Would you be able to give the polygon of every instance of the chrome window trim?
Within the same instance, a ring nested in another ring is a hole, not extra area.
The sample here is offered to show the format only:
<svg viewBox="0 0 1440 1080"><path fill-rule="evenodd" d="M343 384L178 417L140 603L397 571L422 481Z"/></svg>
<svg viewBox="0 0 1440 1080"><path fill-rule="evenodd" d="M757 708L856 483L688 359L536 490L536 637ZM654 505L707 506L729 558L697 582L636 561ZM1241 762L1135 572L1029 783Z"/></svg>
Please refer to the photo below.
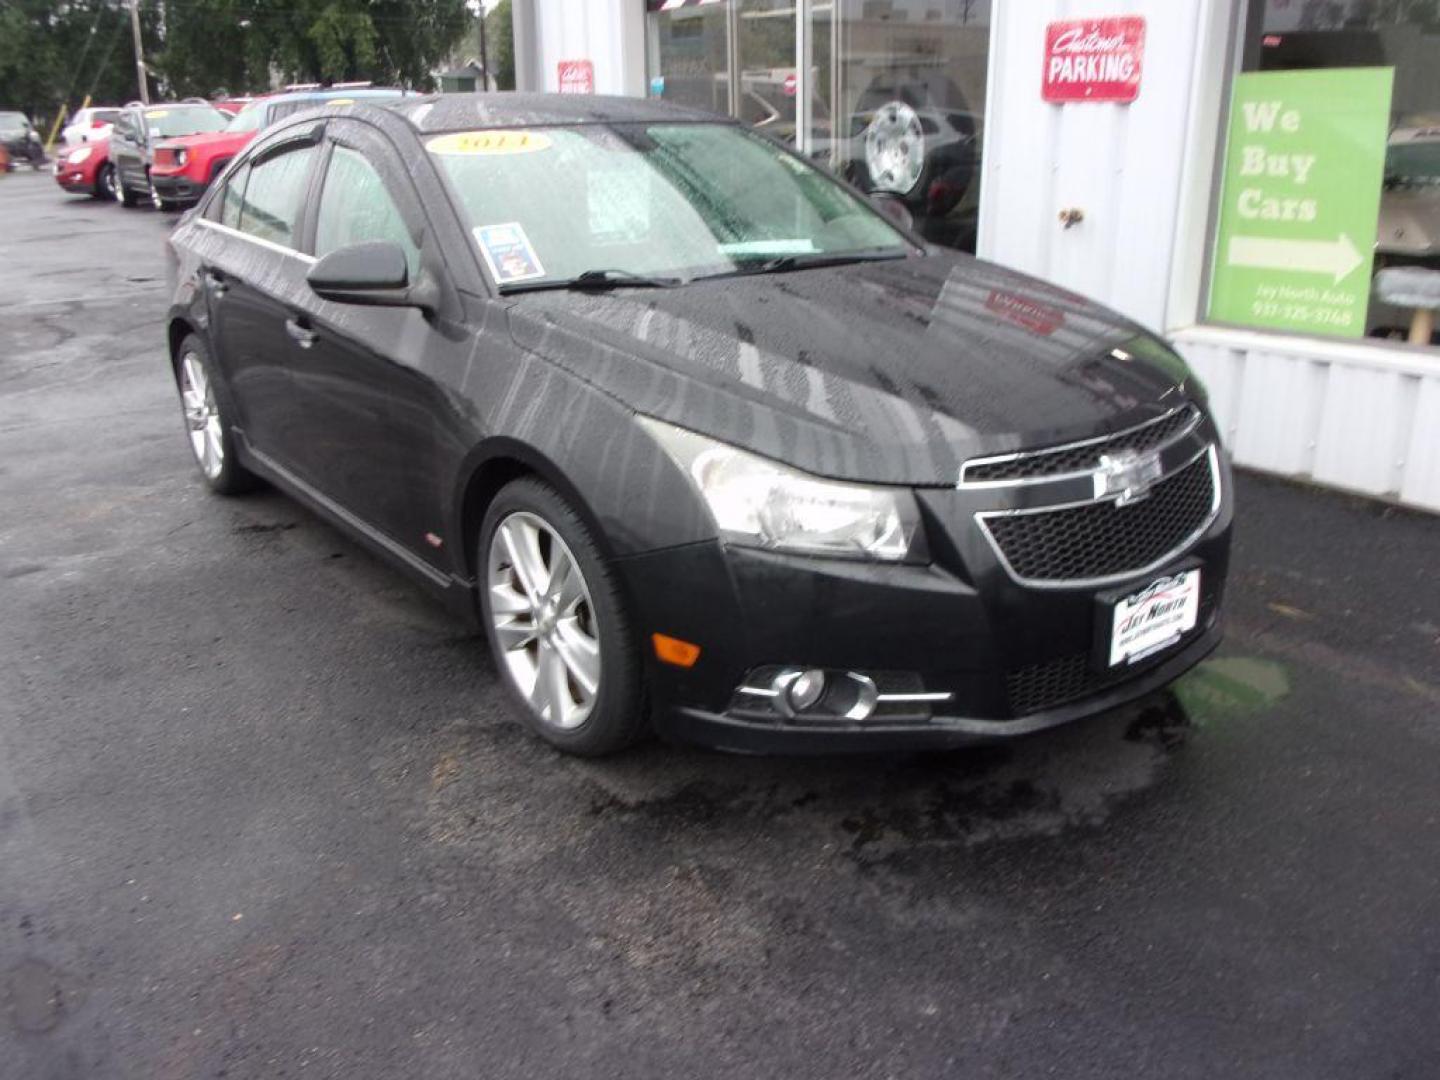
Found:
<svg viewBox="0 0 1440 1080"><path fill-rule="evenodd" d="M241 231L206 218L196 218L195 223L203 227L255 244L279 254L290 256L312 265L318 261L315 257L286 246Z"/></svg>
<svg viewBox="0 0 1440 1080"><path fill-rule="evenodd" d="M1155 571L1182 553L1200 539L1216 520L1222 503L1221 477L1216 443L1209 443L1198 453L1166 474L1160 482L1175 476L1203 457L1208 458L1212 487L1212 504L1202 523L1174 547L1150 563L1140 567L1101 577L1069 579L1028 578L1018 573L1008 560L987 524L990 519L1047 513L1119 501L1119 494L1107 498L1079 500L1042 507L994 511L980 511L975 514L976 521L998 562L1015 582L1026 587L1049 590L1070 589L1090 589L1124 582Z"/></svg>
<svg viewBox="0 0 1440 1080"><path fill-rule="evenodd" d="M1193 403L1187 402L1157 416L1127 428L1100 436L1035 449L969 459L962 465L957 489L971 491L989 490L1079 479L1093 474L1096 469L1090 468L1040 476L998 480L968 481L964 479L967 470L974 466L995 464L1065 452L1118 439L1162 422L1187 409L1193 413L1190 423L1147 453L1159 453L1194 432L1203 419L1203 412Z"/></svg>

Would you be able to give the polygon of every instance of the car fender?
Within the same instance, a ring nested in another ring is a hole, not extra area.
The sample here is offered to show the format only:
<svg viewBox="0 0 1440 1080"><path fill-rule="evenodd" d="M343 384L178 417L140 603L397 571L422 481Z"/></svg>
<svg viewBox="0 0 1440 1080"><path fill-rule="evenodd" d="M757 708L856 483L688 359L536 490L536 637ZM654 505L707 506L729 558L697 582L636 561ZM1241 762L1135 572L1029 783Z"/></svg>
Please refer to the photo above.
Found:
<svg viewBox="0 0 1440 1080"><path fill-rule="evenodd" d="M636 414L617 399L534 354L519 349L504 359L514 373L510 393L499 394L485 425L487 435L477 440L458 467L451 508L451 534L464 535L469 548L484 510L474 502L477 493L488 499L487 478L496 476L496 463L511 463L548 481L573 503L607 556L615 558L716 538L713 520L690 481L636 421ZM536 408L536 390L543 391L545 410ZM473 571L474 552L465 552L465 566Z"/></svg>

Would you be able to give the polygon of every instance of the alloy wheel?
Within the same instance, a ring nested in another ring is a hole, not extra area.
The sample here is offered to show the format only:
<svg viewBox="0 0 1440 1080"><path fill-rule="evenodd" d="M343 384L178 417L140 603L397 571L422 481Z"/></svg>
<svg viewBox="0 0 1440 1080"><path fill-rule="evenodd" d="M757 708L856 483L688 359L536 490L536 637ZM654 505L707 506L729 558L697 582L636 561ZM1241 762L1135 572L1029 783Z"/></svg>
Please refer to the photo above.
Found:
<svg viewBox="0 0 1440 1080"><path fill-rule="evenodd" d="M487 561L488 606L498 651L508 676L542 722L560 729L574 729L583 724L595 707L601 676L600 632L590 592L577 560L556 530L537 514L519 510L502 519L491 536Z"/></svg>
<svg viewBox="0 0 1440 1080"><path fill-rule="evenodd" d="M183 355L181 365L181 391L182 403L193 452L206 479L215 480L224 468L223 428L213 386L208 378L202 360L197 353L190 351Z"/></svg>
<svg viewBox="0 0 1440 1080"><path fill-rule="evenodd" d="M105 164L101 169L101 185L103 197L114 202L118 197L115 175L113 168Z"/></svg>

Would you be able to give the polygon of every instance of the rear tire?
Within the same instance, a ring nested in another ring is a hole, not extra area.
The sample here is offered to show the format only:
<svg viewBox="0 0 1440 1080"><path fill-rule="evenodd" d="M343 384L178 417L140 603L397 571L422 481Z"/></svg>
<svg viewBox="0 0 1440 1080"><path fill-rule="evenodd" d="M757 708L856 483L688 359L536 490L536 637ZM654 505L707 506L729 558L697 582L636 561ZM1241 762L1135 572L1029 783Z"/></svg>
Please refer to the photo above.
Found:
<svg viewBox="0 0 1440 1080"><path fill-rule="evenodd" d="M640 655L616 574L605 559L585 522L561 494L538 479L527 477L510 482L493 500L480 527L477 558L482 616L496 668L531 728L557 749L581 756L612 754L635 743L647 729Z"/></svg>
<svg viewBox="0 0 1440 1080"><path fill-rule="evenodd" d="M176 355L176 374L182 409L193 456L207 486L218 495L235 495L256 487L257 478L240 464L237 457L232 429L224 404L225 396L219 392L216 370L207 347L199 337L191 334L182 341Z"/></svg>

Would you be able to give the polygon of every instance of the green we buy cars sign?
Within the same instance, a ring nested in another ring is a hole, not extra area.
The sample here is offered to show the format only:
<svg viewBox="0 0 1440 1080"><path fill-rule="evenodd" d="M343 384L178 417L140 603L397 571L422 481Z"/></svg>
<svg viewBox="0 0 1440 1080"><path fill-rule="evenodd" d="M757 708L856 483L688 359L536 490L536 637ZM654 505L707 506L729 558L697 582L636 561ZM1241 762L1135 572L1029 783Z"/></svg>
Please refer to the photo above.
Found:
<svg viewBox="0 0 1440 1080"><path fill-rule="evenodd" d="M1235 81L1209 312L1212 319L1254 326L1347 336L1362 336L1365 325L1389 122L1393 68L1358 68L1242 74Z"/></svg>

